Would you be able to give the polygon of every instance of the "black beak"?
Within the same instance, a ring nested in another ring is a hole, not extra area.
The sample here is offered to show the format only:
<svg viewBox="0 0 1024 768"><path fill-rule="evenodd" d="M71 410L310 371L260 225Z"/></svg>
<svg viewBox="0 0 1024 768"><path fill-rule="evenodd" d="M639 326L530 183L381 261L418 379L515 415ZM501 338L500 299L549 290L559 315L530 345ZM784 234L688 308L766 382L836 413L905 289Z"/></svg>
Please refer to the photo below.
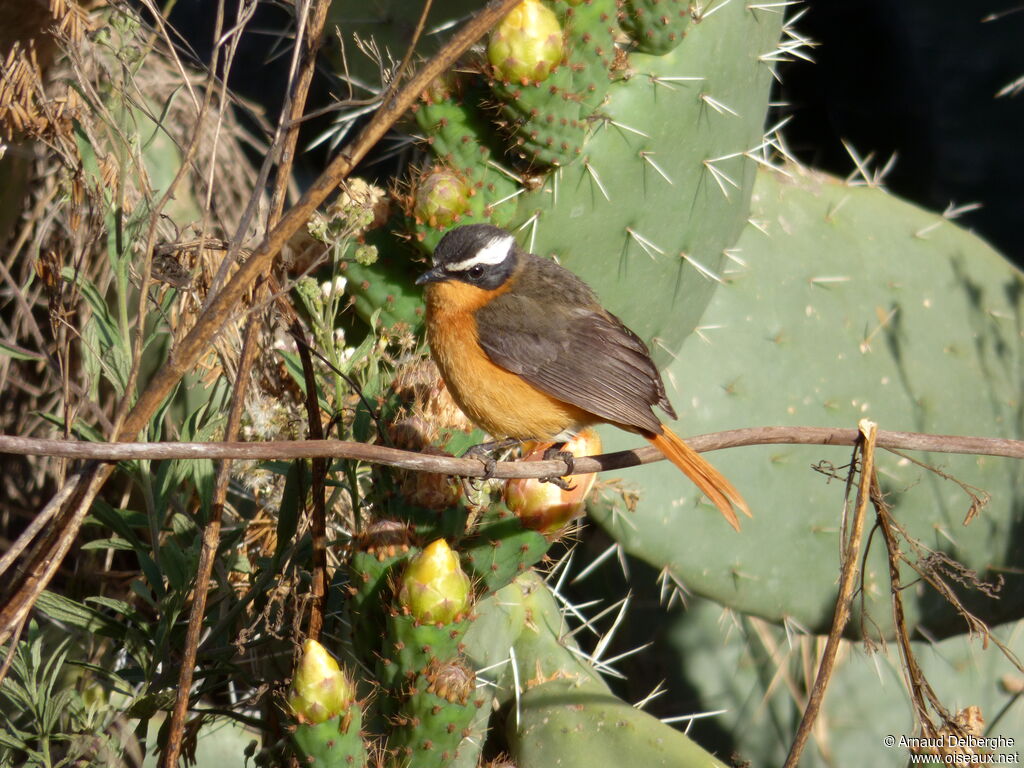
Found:
<svg viewBox="0 0 1024 768"><path fill-rule="evenodd" d="M433 267L417 278L415 282L416 285L423 285L427 283L441 281L447 279L447 276L441 267Z"/></svg>

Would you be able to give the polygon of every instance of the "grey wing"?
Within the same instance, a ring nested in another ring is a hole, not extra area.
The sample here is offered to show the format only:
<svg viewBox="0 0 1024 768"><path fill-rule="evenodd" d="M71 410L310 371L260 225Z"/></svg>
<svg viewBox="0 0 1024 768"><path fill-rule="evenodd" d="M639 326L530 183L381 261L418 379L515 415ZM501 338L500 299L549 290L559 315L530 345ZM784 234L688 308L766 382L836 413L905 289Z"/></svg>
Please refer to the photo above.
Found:
<svg viewBox="0 0 1024 768"><path fill-rule="evenodd" d="M503 294L477 312L480 344L493 362L523 378L542 391L594 414L603 420L654 432L660 432L660 424L650 408L657 404L674 418L675 414L665 395L663 383L644 343L611 314L583 308L567 310L553 309L532 298L513 294Z"/></svg>

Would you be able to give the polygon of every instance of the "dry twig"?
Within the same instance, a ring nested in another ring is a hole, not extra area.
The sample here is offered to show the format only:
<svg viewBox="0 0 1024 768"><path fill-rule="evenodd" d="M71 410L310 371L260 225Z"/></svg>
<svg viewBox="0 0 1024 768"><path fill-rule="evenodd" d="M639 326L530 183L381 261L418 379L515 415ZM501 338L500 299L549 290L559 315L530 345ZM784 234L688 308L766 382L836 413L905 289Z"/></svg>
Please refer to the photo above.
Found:
<svg viewBox="0 0 1024 768"><path fill-rule="evenodd" d="M465 477L482 477L485 469L479 460L430 455L370 444L327 440L296 441L180 443L173 442L157 443L126 442L104 443L28 438L0 435L0 453L114 461L145 459L211 459L282 460L317 457L353 459L415 471L433 472ZM756 445L785 444L854 446L860 438L856 429L775 426L736 429L686 438L687 444L701 452ZM878 448L995 456L1024 459L1024 441L994 438L942 435L878 430L876 444ZM637 449L575 459L573 473L580 474L620 469L661 460L663 456L653 447L645 446ZM500 479L567 475L563 460L530 462L497 462L493 476Z"/></svg>
<svg viewBox="0 0 1024 768"><path fill-rule="evenodd" d="M833 671L843 632L849 620L860 563L859 556L866 512L872 496L871 487L876 483L874 461L878 431L876 424L867 420L862 420L859 426L861 440L851 466L848 484L851 483L857 465L856 454L860 454L860 479L852 522L848 536L841 537L845 541L841 554L841 573L833 620L824 652L815 679L809 699L783 768L796 768L820 710Z"/></svg>

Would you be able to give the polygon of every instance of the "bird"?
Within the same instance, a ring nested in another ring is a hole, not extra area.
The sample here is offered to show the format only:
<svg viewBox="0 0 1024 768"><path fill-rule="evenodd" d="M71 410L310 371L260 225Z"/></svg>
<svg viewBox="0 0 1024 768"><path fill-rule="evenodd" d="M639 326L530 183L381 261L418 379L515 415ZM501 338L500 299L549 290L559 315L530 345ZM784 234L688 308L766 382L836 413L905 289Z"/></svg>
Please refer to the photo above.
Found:
<svg viewBox="0 0 1024 768"><path fill-rule="evenodd" d="M653 444L712 501L733 528L740 530L735 508L750 517L749 506L731 482L657 418L653 406L676 418L662 379L645 343L601 304L594 291L576 275L553 260L523 250L511 233L490 224L478 223L450 229L433 250L431 265L415 282L424 287L426 337L433 358L455 402L471 421L495 438L560 443L587 427L604 422L638 434Z"/></svg>

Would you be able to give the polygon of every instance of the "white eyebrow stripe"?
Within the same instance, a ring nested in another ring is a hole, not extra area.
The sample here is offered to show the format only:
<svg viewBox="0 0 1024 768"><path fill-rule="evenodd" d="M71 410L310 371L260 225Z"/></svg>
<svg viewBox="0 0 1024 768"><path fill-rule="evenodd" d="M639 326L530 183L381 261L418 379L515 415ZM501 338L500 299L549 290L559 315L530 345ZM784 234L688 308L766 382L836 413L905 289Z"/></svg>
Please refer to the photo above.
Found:
<svg viewBox="0 0 1024 768"><path fill-rule="evenodd" d="M467 270L477 265L494 265L499 264L506 260L513 247L514 239L511 235L503 235L492 239L475 253L472 257L446 265L447 271L462 271Z"/></svg>

